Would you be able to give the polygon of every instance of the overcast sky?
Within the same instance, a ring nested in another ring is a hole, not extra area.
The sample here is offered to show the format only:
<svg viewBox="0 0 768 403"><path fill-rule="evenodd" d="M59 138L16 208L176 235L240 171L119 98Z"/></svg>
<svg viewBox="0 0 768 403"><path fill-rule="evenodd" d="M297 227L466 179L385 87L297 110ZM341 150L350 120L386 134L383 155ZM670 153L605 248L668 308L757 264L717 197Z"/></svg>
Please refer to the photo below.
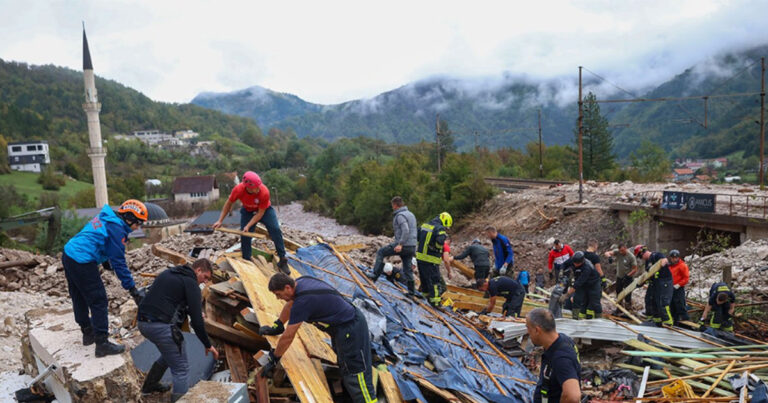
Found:
<svg viewBox="0 0 768 403"><path fill-rule="evenodd" d="M88 1L0 0L0 59L82 68L81 23L84 19L96 74L123 83L159 101L187 102L203 91L226 92L257 85L297 95L308 101L326 104L371 97L413 81L435 75L462 77L500 77L506 73L526 75L533 79L570 75L576 80L577 66L582 65L631 90L664 81L692 65L721 52L768 44L768 1L645 0L641 1L420 1L204 1Z"/></svg>

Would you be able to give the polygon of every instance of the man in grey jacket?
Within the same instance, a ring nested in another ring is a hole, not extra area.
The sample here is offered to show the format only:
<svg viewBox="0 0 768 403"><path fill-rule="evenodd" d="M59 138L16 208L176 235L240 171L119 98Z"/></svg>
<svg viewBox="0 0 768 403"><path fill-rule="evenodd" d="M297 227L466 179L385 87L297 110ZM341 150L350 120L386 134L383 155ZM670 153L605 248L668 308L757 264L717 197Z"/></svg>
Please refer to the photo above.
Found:
<svg viewBox="0 0 768 403"><path fill-rule="evenodd" d="M476 288L478 288L489 275L490 267L489 251L484 247L482 245L480 239L474 239L472 242L462 253L455 257L456 260L461 260L469 256L473 263L475 272Z"/></svg>
<svg viewBox="0 0 768 403"><path fill-rule="evenodd" d="M368 276L375 282L383 271L384 263L383 259L388 256L399 255L402 261L404 281L407 286L409 293L415 293L412 264L412 258L414 257L417 244L417 233L418 229L415 216L410 212L400 196L396 196L391 199L391 204L393 211L393 226L395 238L394 242L381 248L377 251L376 260L373 269L373 274Z"/></svg>

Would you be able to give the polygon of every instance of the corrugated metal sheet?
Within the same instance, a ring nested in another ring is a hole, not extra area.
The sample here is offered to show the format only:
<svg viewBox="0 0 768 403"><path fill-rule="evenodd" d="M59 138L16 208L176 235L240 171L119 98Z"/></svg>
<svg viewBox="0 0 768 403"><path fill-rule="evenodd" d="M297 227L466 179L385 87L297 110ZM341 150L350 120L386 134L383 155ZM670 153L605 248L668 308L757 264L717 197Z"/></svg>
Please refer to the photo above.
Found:
<svg viewBox="0 0 768 403"><path fill-rule="evenodd" d="M556 320L556 327L558 332L563 333L573 338L578 338L621 342L628 339L637 339L636 334L608 320L603 319L579 320L562 318ZM640 333L672 347L687 348L700 348L713 347L711 345L665 328L626 324L627 326ZM527 333L525 324L521 323L501 322L491 322L491 328L503 333L505 340L516 338ZM697 337L703 337L700 332L685 331Z"/></svg>

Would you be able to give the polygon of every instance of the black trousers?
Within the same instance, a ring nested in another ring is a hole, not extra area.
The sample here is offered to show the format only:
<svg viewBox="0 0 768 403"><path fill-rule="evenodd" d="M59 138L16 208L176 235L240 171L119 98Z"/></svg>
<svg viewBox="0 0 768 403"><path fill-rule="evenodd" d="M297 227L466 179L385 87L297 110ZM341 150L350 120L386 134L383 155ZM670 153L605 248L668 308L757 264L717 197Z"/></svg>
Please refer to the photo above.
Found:
<svg viewBox="0 0 768 403"><path fill-rule="evenodd" d="M427 298L432 305L439 305L442 293L441 278L438 265L424 261L418 260L417 263L419 271L419 275L421 283L420 288L421 293Z"/></svg>
<svg viewBox="0 0 768 403"><path fill-rule="evenodd" d="M601 303L602 291L601 283L598 281L592 284L588 284L582 287L576 288L573 299L572 315L574 319L591 319L601 317L602 309Z"/></svg>
<svg viewBox="0 0 768 403"><path fill-rule="evenodd" d="M733 332L733 323L731 315L729 313L730 305L730 301L721 305L715 304L712 309L713 312L711 321L710 322L710 327L721 330L729 332Z"/></svg>
<svg viewBox="0 0 768 403"><path fill-rule="evenodd" d="M108 319L108 303L106 291L96 262L81 264L71 258L65 253L62 257L62 263L64 268L69 294L72 300L73 309L75 320L82 329L93 327L95 334L107 335L109 330Z"/></svg>
<svg viewBox="0 0 768 403"><path fill-rule="evenodd" d="M373 268L373 273L376 279L382 274L384 265L383 259L390 256L397 255L402 259L402 265L403 279L401 280L406 286L409 291L414 291L414 284L412 264L412 259L415 255L415 246L403 246L400 253L395 252L394 248L397 244L392 244L382 247L377 251L376 258Z"/></svg>
<svg viewBox="0 0 768 403"><path fill-rule="evenodd" d="M524 293L518 293L508 297L502 307L503 314L507 316L520 317L520 315L525 295Z"/></svg>
<svg viewBox="0 0 768 403"><path fill-rule="evenodd" d="M654 322L659 325L664 324L673 325L673 320L670 307L674 288L673 290L672 280L664 280L654 279L648 286L645 298L646 308L646 315Z"/></svg>
<svg viewBox="0 0 768 403"><path fill-rule="evenodd" d="M673 290L671 305L671 310L672 316L674 321L686 321L690 320L687 310L685 290L683 286Z"/></svg>
<svg viewBox="0 0 768 403"><path fill-rule="evenodd" d="M633 282L633 278L630 276L624 276L617 279L616 284L616 294L617 296L626 288ZM631 300L631 293L625 297L622 301L625 307L632 307Z"/></svg>
<svg viewBox="0 0 768 403"><path fill-rule="evenodd" d="M342 382L345 388L355 403L373 403L377 401L375 389L372 380L372 361L370 337L367 322L361 312L356 309L356 315L354 320L342 325L331 327L328 331L331 335L332 347L337 356L338 365L342 375Z"/></svg>

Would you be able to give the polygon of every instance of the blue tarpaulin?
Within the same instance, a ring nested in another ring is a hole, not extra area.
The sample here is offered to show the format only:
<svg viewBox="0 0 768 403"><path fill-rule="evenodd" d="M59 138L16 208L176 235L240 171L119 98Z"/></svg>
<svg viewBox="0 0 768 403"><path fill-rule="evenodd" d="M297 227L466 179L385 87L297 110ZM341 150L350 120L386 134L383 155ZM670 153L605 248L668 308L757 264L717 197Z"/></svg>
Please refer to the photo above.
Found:
<svg viewBox="0 0 768 403"><path fill-rule="evenodd" d="M413 378L415 373L440 388L462 392L480 401L502 402L531 401L534 386L517 381L512 378L535 381L534 375L516 359L508 357L513 365L497 355L479 335L454 314L438 310L429 310L406 297L402 289L382 277L376 284L380 292L367 288L374 299L381 303L379 309L386 318L386 329L384 337L373 341L373 347L377 355L395 363L389 367L405 399L420 399L426 402ZM323 280L334 286L342 293L358 298L368 297L350 278L350 274L325 243L300 249L295 253L298 259L337 274L333 275L295 260L291 265L304 275L309 275ZM463 346L463 342L439 319L433 315L439 315L454 328L484 362L506 393L505 397L491 380L475 357ZM437 365L434 372L423 365L425 359ZM362 284L367 283L353 269L353 274ZM424 333L453 341L456 345L424 334ZM369 268L360 266L362 270L369 272Z"/></svg>

